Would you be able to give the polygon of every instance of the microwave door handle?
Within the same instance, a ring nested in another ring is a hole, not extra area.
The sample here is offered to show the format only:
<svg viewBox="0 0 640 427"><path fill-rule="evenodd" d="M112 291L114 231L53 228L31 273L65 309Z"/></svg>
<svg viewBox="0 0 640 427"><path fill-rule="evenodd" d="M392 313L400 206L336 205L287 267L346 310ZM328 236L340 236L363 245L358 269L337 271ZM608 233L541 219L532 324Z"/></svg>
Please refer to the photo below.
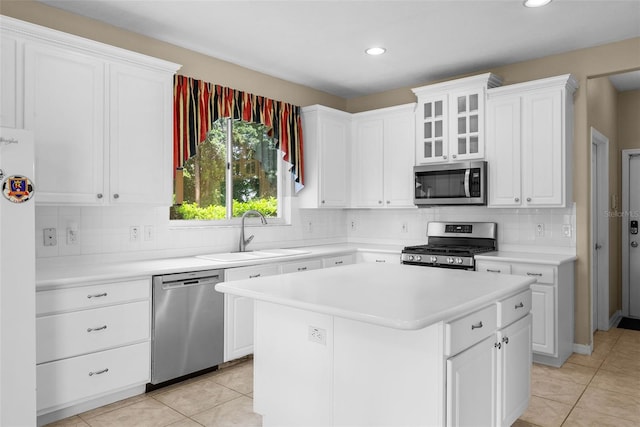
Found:
<svg viewBox="0 0 640 427"><path fill-rule="evenodd" d="M470 173L471 169L466 169L465 174L464 183L465 195L468 199L469 198L471 197L470 192Z"/></svg>

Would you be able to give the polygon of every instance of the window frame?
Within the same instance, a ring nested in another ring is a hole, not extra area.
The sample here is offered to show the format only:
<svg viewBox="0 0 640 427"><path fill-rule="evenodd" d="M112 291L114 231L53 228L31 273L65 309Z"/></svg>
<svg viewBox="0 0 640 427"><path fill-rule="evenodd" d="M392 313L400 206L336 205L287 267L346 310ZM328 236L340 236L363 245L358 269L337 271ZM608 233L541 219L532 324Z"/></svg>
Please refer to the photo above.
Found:
<svg viewBox="0 0 640 427"><path fill-rule="evenodd" d="M291 196L293 192L293 181L291 173L288 172L287 162L283 158L282 151L278 148L277 173L277 198L278 202L277 217L267 217L267 226L280 225L291 225ZM169 219L169 229L232 227L240 226L241 222L241 217L232 217L233 204L229 204L225 206L228 218L216 220L201 220L191 219L187 220L175 219ZM226 185L233 182L233 155L231 147L233 143L232 128L229 124L233 123L234 119L230 117L225 119L227 122L227 134L226 143L227 153L225 173L225 181L226 200L233 200L233 189L232 185Z"/></svg>

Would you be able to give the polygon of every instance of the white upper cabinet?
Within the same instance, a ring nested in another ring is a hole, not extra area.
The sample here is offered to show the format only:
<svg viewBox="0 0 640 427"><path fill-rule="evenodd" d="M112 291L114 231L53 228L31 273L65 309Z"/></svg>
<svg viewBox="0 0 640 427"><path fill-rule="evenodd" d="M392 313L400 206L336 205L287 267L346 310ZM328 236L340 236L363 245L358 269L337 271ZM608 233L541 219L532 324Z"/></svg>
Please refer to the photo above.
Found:
<svg viewBox="0 0 640 427"><path fill-rule="evenodd" d="M572 171L571 167L573 131L573 94L577 88L577 81L570 74L492 89L488 93L487 161L489 166L488 177L489 198L488 205L492 207L566 207L572 204Z"/></svg>
<svg viewBox="0 0 640 427"><path fill-rule="evenodd" d="M18 46L18 40L15 38L2 32L0 39L0 127L18 128L18 110L17 101L19 97L18 91L20 87L18 83L17 69L17 65L20 60L18 56L19 51Z"/></svg>
<svg viewBox="0 0 640 427"><path fill-rule="evenodd" d="M351 122L351 114L319 105L302 108L302 123L304 136L305 176L305 186L298 196L299 208L339 208L346 207L348 198L347 167L349 160L349 138Z"/></svg>
<svg viewBox="0 0 640 427"><path fill-rule="evenodd" d="M418 105L416 109L416 137L415 141L416 164L421 164L438 162L459 161L484 158L485 130L485 102L487 89L501 85L501 78L490 73L459 79L412 89L418 99Z"/></svg>
<svg viewBox="0 0 640 427"><path fill-rule="evenodd" d="M413 154L414 134L414 114L415 104L408 104L353 115L352 178L352 206L378 208L413 207L413 172L414 158Z"/></svg>
<svg viewBox="0 0 640 427"><path fill-rule="evenodd" d="M35 136L36 178L39 204L76 205L132 204L170 205L172 194L172 96L173 76L179 65L6 17L2 17L0 29L2 33L2 124L33 130ZM19 89L6 91L10 95L5 99L5 87L10 86L10 79ZM14 73L5 75L5 69Z"/></svg>

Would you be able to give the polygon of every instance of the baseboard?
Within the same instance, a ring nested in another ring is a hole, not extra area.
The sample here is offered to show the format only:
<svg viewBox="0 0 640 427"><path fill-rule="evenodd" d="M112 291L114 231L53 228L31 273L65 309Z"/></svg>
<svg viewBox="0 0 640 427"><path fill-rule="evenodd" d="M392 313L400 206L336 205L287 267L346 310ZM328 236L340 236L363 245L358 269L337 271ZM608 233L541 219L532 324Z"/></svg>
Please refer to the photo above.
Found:
<svg viewBox="0 0 640 427"><path fill-rule="evenodd" d="M622 318L623 316L621 311L619 310L614 313L614 315L610 318L609 325L609 329L617 327L617 326Z"/></svg>
<svg viewBox="0 0 640 427"><path fill-rule="evenodd" d="M587 345L574 343L572 348L574 353L585 355L590 355L593 351L593 345L591 344Z"/></svg>

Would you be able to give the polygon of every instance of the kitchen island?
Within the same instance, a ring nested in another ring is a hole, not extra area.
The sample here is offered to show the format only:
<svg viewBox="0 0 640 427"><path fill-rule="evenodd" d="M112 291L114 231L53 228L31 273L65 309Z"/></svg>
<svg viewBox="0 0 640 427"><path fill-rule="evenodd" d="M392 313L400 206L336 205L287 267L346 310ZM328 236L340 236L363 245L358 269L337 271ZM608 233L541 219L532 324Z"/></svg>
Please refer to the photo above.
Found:
<svg viewBox="0 0 640 427"><path fill-rule="evenodd" d="M510 425L525 411L529 400L531 353L531 278L404 265L357 264L349 266L216 284L217 291L255 299L254 410L263 416L263 426L394 425Z"/></svg>

